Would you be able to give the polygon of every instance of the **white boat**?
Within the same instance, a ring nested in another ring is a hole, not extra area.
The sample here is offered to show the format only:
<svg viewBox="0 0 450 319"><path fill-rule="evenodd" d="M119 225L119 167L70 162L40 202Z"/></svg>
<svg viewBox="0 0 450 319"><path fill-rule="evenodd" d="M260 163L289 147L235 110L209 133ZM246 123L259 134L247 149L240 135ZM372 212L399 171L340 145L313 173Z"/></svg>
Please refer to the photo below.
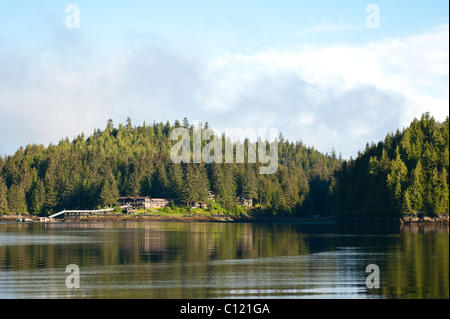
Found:
<svg viewBox="0 0 450 319"><path fill-rule="evenodd" d="M21 216L19 216L16 220L16 222L33 222L33 219L31 218L25 218Z"/></svg>

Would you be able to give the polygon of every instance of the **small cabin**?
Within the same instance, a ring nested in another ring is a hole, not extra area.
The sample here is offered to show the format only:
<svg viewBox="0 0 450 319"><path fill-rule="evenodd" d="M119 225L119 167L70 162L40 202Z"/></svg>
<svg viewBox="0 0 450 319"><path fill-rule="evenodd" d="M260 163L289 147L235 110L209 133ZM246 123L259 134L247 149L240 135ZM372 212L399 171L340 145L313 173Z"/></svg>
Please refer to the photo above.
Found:
<svg viewBox="0 0 450 319"><path fill-rule="evenodd" d="M208 199L213 202L215 202L217 195L212 191L208 191Z"/></svg>
<svg viewBox="0 0 450 319"><path fill-rule="evenodd" d="M253 199L248 196L244 194L241 194L237 199L239 205L243 206L247 208L249 208L253 207Z"/></svg>
<svg viewBox="0 0 450 319"><path fill-rule="evenodd" d="M197 208L206 209L207 207L207 203L202 201L183 201L186 207L191 208Z"/></svg>

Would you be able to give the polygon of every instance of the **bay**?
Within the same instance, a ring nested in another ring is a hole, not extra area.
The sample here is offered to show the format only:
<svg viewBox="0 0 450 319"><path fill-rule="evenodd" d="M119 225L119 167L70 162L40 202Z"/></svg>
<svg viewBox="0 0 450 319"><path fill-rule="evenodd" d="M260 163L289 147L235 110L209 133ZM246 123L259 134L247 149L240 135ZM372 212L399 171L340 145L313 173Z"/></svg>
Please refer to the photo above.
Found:
<svg viewBox="0 0 450 319"><path fill-rule="evenodd" d="M330 223L241 223L145 222L65 223L44 224L0 223L0 299L72 298L141 299L244 298L367 299L449 299L449 243L448 226L412 227L382 227L371 225L355 226ZM368 265L378 265L380 288L371 288L366 285L366 278L371 274L365 270ZM68 288L66 280L71 273L65 271L68 265L79 266L79 288Z"/></svg>

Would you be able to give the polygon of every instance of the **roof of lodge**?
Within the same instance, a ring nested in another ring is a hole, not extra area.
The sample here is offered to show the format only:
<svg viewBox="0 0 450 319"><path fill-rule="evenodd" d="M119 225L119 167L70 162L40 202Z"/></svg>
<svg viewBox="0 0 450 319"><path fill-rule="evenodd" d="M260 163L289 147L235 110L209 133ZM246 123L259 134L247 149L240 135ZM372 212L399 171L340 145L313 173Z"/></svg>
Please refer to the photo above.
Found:
<svg viewBox="0 0 450 319"><path fill-rule="evenodd" d="M118 199L131 199L135 200L140 199L145 199L150 197L146 196L119 196Z"/></svg>
<svg viewBox="0 0 450 319"><path fill-rule="evenodd" d="M152 198L148 196L119 196L118 199L130 199L134 200L143 199L149 199L151 201L171 201L174 199L168 198Z"/></svg>

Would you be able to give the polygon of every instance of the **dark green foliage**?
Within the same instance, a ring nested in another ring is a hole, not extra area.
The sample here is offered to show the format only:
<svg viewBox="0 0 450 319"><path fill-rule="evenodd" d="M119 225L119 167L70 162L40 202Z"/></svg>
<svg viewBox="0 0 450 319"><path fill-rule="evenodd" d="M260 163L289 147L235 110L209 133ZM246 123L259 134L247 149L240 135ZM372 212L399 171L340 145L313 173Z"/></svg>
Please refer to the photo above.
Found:
<svg viewBox="0 0 450 319"><path fill-rule="evenodd" d="M19 185L14 184L8 189L7 194L7 198L8 208L10 212L15 212L21 214L27 213L26 212L27 208L25 198L25 194L23 188Z"/></svg>
<svg viewBox="0 0 450 319"><path fill-rule="evenodd" d="M344 161L333 149L330 155L321 153L299 141L292 143L279 136L278 153L278 170L272 175L259 175L260 163L248 163L248 140L244 141L244 153L245 163L187 163L175 164L170 160L170 150L175 141L170 141L170 132L176 127L188 127L192 140L193 130L201 130L201 125L195 127L185 118L171 126L169 122L150 125L133 126L130 118L116 128L112 120L108 120L104 131L97 129L87 138L83 133L70 142L66 137L56 145L31 145L19 148L14 155L0 158L0 213L9 212L46 214L64 209L88 209L116 205L118 195L137 195L195 201L207 201L209 189L217 194L217 206L232 211L241 211L236 207L238 195L243 194L252 199L255 206L259 207L268 214L306 216L312 214L333 214L340 213L363 214L390 214L422 212L429 215L448 212L448 119L443 123L436 122L429 114L424 114L420 120L414 120L409 128L387 135L382 143L367 145L363 153L359 153L357 158ZM210 141L202 141L203 147Z"/></svg>
<svg viewBox="0 0 450 319"><path fill-rule="evenodd" d="M42 213L44 207L46 195L45 194L45 188L43 180L39 179L34 182L34 183L32 187L31 192L29 196L29 202L28 209L31 214L33 214L38 215Z"/></svg>
<svg viewBox="0 0 450 319"><path fill-rule="evenodd" d="M218 185L215 188L218 203L225 209L231 209L236 203L236 199L237 191L236 187L235 174L233 171L233 164L214 164L216 171L217 177L216 177Z"/></svg>
<svg viewBox="0 0 450 319"><path fill-rule="evenodd" d="M103 181L101 187L99 198L99 204L103 207L115 206L116 205L119 194L115 178L113 176L112 172L110 172Z"/></svg>
<svg viewBox="0 0 450 319"><path fill-rule="evenodd" d="M182 188L182 199L186 201L207 201L208 197L208 191L210 188L209 182L206 170L203 163L197 164L190 163L186 165L186 171L185 175L184 184Z"/></svg>
<svg viewBox="0 0 450 319"><path fill-rule="evenodd" d="M449 160L449 148L448 144L449 136L448 117L443 123L439 123L426 112L420 120L415 119L408 128L386 136L385 141L367 147L364 153L360 153L357 159L344 162L341 170L337 171L335 175L336 183L330 193L331 202L342 214L370 214L374 215L387 214L413 214L422 213L426 215L444 214L449 212L448 174Z"/></svg>
<svg viewBox="0 0 450 319"><path fill-rule="evenodd" d="M28 212L34 214L48 214L65 209L85 209L116 205L118 195L162 197L193 201L208 201L208 190L214 191L217 195L216 205L231 210L236 210L237 196L243 194L253 199L255 205L263 204L278 214L303 214L315 212L320 205L313 204L317 197L322 200L334 171L342 161L337 159L334 153L329 156L307 147L300 142L294 143L281 139L279 145L279 162L278 171L272 175L259 175L259 163L248 163L248 140L244 141L244 152L245 164L229 163L173 164L170 159L170 150L175 141L170 141L170 133L175 126L189 128L192 140L193 130L201 130L201 125L195 129L185 117L182 122L176 120L174 125L158 123L151 125L133 126L129 117L125 125L119 124L116 129L112 120L108 120L104 131L97 129L88 137L83 132L71 142L66 138L62 140L56 146L28 145L25 149L21 148L13 155L0 159L0 212ZM315 185L313 180L319 180L320 187L314 187L313 196L309 194L310 184ZM202 141L203 148L210 141ZM210 126L205 122L204 129Z"/></svg>
<svg viewBox="0 0 450 319"><path fill-rule="evenodd" d="M7 194L8 190L6 184L1 176L0 177L0 212L6 212L10 211L8 209Z"/></svg>

